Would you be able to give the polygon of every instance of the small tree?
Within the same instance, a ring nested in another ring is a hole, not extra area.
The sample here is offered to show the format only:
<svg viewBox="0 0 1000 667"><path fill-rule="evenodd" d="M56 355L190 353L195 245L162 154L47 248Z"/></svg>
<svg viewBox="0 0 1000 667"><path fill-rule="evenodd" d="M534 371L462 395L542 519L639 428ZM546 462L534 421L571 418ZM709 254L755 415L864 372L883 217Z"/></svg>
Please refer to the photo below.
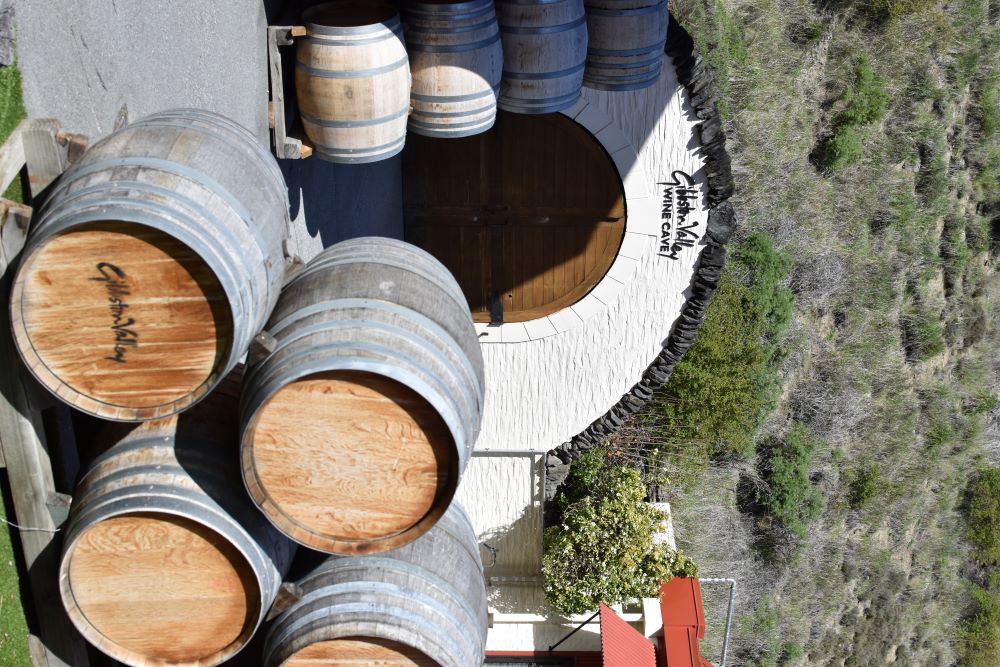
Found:
<svg viewBox="0 0 1000 667"><path fill-rule="evenodd" d="M600 602L615 603L657 595L659 584L675 575L697 576L695 564L667 545L653 544L653 534L663 530L665 515L645 501L645 490L638 471L629 467L615 464L601 447L588 451L576 464L564 492L555 500L562 512L559 524L546 530L544 537L543 571L546 597L552 607L562 613L581 613L596 609Z"/></svg>

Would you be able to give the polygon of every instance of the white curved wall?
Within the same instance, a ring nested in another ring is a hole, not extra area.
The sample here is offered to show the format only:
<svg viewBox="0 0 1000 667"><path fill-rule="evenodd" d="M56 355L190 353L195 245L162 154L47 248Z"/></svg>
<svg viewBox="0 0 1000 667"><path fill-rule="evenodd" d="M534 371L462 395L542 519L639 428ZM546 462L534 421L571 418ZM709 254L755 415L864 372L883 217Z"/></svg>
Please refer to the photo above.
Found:
<svg viewBox="0 0 1000 667"><path fill-rule="evenodd" d="M629 92L605 92L584 88L582 102L565 113L592 131L610 152L621 174L627 195L626 234L619 256L608 275L591 293L572 307L535 321L493 327L478 325L486 367L487 394L483 427L476 450L519 449L546 451L572 438L614 405L635 384L659 352L684 303L702 243L708 214L704 198L707 191L695 128L696 120L667 57L659 82L648 89ZM697 222L698 243L681 251L676 260L658 256L664 183L677 169L693 176L702 194L688 222Z"/></svg>

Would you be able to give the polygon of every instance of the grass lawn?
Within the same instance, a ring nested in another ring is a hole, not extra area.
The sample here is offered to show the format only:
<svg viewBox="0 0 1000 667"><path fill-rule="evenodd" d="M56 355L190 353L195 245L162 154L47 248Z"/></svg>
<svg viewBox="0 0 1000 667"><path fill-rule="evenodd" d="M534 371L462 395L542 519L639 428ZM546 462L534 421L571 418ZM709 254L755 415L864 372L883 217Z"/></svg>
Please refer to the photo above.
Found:
<svg viewBox="0 0 1000 667"><path fill-rule="evenodd" d="M27 643L28 631L21 603L17 569L13 554L10 533L11 528L0 526L0 664L4 667L31 667L31 661ZM25 116L21 87L21 75L15 66L0 67L0 141L5 140L12 131ZM4 194L6 198L22 201L21 183L18 178ZM4 517L9 516L0 493L0 511ZM2 372L11 372L7 368Z"/></svg>

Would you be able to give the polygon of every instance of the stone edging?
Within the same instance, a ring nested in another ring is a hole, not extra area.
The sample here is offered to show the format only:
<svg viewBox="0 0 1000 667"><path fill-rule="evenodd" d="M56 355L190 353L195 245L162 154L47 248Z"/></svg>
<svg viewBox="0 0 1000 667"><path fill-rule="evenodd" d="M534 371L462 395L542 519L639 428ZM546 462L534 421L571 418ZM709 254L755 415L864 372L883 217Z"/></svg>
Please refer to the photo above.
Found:
<svg viewBox="0 0 1000 667"><path fill-rule="evenodd" d="M701 122L695 127L700 140L708 189L707 200L709 207L705 247L699 256L698 265L690 285L691 295L686 302L660 353L643 374L642 379L607 412L570 440L547 453L545 476L545 499L551 499L568 475L572 461L580 457L583 452L600 443L617 431L628 417L635 414L650 401L655 391L665 384L677 363L695 341L712 295L717 288L726 256L726 245L737 226L735 211L729 200L734 191L730 158L725 147L725 134L716 104L717 92L711 72L696 52L692 36L671 14L665 52L671 58L679 82L688 92L690 105Z"/></svg>

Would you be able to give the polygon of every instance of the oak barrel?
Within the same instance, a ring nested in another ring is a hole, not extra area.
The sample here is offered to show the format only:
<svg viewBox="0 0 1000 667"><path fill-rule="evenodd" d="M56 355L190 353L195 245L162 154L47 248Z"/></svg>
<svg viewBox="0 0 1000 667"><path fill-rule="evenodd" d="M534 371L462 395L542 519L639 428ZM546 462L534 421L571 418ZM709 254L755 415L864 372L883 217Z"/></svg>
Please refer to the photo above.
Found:
<svg viewBox="0 0 1000 667"><path fill-rule="evenodd" d="M615 91L637 90L652 85L658 79L662 67L669 17L667 0L585 0L589 40L583 84L591 88Z"/></svg>
<svg viewBox="0 0 1000 667"><path fill-rule="evenodd" d="M343 554L377 552L403 545L427 531L444 512L452 498L479 431L484 395L482 356L465 296L447 269L427 252L399 240L371 237L342 242L322 252L286 286L266 330L275 339L273 353L247 368L241 401L243 476L252 497L275 525L292 538L319 551Z"/></svg>
<svg viewBox="0 0 1000 667"><path fill-rule="evenodd" d="M297 41L295 82L300 115L306 135L313 142L315 155L329 161L343 163L365 163L386 159L399 153L404 145L410 94L410 71L399 17L392 5L380 2L368 3L361 0L341 0L312 7L302 15L308 35Z"/></svg>
<svg viewBox="0 0 1000 667"><path fill-rule="evenodd" d="M456 501L433 529L409 545L375 556L334 557L297 583L304 595L275 621L265 641L265 667L304 667L311 665L397 664L451 667L469 667L483 664L487 627L487 604L485 584L476 535L462 507Z"/></svg>
<svg viewBox="0 0 1000 667"><path fill-rule="evenodd" d="M410 131L423 135L444 138L471 136L492 128L496 115L496 105L503 65L503 56L498 25L492 0L439 0L406 4L403 14L406 41L412 75Z"/></svg>
<svg viewBox="0 0 1000 667"><path fill-rule="evenodd" d="M504 61L499 104L501 109L518 113L535 114L555 112L572 106L580 97L588 43L586 17L582 0L497 0L496 10L501 32Z"/></svg>
<svg viewBox="0 0 1000 667"><path fill-rule="evenodd" d="M181 415L137 425L112 425L104 435L116 443L95 459L79 481L67 529L59 576L61 597L73 623L85 638L114 659L130 665L217 665L235 654L246 644L269 610L293 555L294 545L270 525L253 504L239 480L234 396L231 406L211 398Z"/></svg>
<svg viewBox="0 0 1000 667"><path fill-rule="evenodd" d="M77 409L112 420L146 420L177 413L200 399L236 364L264 323L277 298L284 269L282 246L288 227L287 189L275 159L246 129L216 113L187 109L162 112L127 126L94 145L54 186L33 228L12 288L10 311L16 344L25 363L43 385Z"/></svg>

